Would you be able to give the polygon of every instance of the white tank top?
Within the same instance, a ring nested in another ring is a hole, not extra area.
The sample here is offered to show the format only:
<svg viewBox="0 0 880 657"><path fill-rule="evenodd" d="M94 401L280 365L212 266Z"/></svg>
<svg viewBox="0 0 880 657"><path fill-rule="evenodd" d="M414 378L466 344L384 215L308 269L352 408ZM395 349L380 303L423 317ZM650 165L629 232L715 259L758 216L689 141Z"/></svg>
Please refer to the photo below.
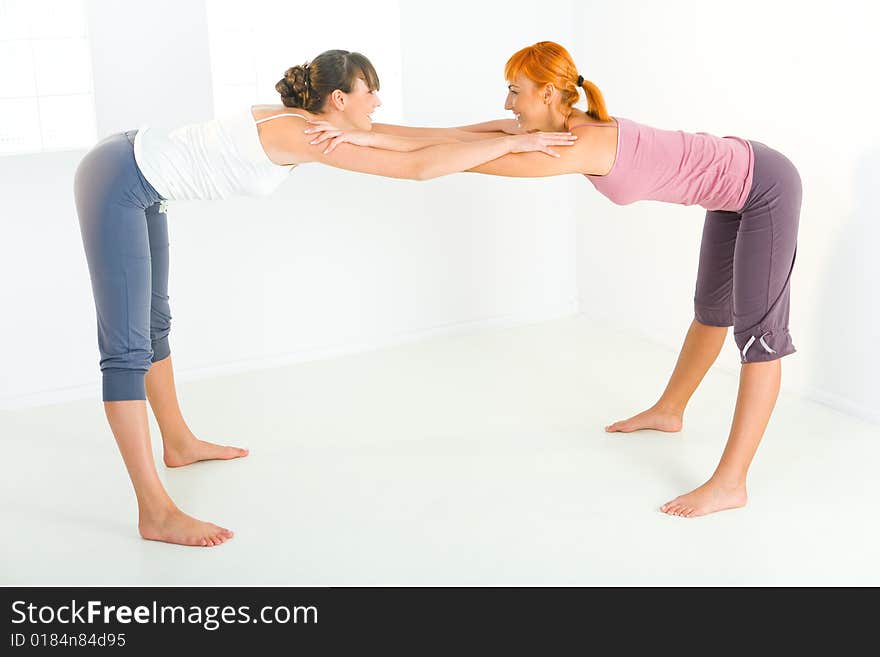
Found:
<svg viewBox="0 0 880 657"><path fill-rule="evenodd" d="M134 154L137 165L148 182L167 200L209 200L224 199L234 195L262 196L270 194L285 180L296 165L279 165L272 162L261 145L256 124L283 116L296 116L307 121L305 116L289 113L275 115L255 121L250 106L240 111L205 122L185 125L168 132L152 130L147 126L139 128L134 140Z"/></svg>

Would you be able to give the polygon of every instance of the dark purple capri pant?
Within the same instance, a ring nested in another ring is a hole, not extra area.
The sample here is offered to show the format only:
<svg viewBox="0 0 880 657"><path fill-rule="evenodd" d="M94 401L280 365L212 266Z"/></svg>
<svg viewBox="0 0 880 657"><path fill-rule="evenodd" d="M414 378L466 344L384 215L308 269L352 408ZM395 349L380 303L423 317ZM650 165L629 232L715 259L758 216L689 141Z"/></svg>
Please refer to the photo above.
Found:
<svg viewBox="0 0 880 657"><path fill-rule="evenodd" d="M706 326L734 326L734 338L740 352L741 363L771 361L795 352L789 331L790 280L796 256L797 236L802 196L802 183L797 169L784 155L760 142L750 141L754 151L754 170L751 191L741 211L707 211L704 224L694 302L696 320Z"/></svg>

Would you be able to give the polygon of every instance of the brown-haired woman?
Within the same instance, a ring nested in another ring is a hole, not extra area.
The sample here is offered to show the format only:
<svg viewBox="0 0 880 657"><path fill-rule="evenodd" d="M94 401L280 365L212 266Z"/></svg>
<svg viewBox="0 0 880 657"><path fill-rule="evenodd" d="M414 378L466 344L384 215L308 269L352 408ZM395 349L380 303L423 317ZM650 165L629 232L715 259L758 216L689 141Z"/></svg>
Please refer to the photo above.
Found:
<svg viewBox="0 0 880 657"><path fill-rule="evenodd" d="M509 58L504 73L509 85L505 105L516 117L452 129L410 128L376 124L372 131L423 138L461 135L462 131L485 138L523 131L573 131L580 139L554 159L528 154L510 155L470 168L474 172L506 176L536 177L580 173L616 205L647 199L706 208L694 302L694 316L670 380L657 402L644 412L604 428L609 432L629 432L642 429L680 432L685 406L722 348L730 325L741 357L739 393L727 445L713 474L703 485L659 507L667 514L692 517L745 505L747 473L775 405L781 382L781 358L795 351L788 328L790 279L795 259L802 190L799 172L783 154L759 142L735 137L657 129L622 117L608 115L600 89L580 75L569 53L561 45L545 40L522 49ZM337 142L364 140L318 125ZM581 89L586 93L587 112L574 107Z"/></svg>
<svg viewBox="0 0 880 657"><path fill-rule="evenodd" d="M95 300L104 409L137 495L140 534L147 539L194 546L216 546L234 535L228 529L190 517L176 506L160 482L152 456L146 409L148 399L161 430L166 466L177 467L207 459L228 459L247 456L247 450L200 441L190 432L178 405L168 341L171 317L167 291L168 263L167 201L181 200L214 200L236 195L269 195L298 165L313 162L383 176L421 180L465 170L509 153L529 151L558 156L552 147L569 145L575 137L561 134L503 136L466 143L450 138L426 140L375 134L371 142L382 149L348 147L327 151L326 146L312 144L304 131L305 121L327 119L346 129L369 129L371 112L378 106L379 77L365 56L341 50L325 51L306 65L289 68L277 85L283 106L242 107L238 112L207 122L183 126L167 133L146 128L111 135L94 146L77 166L74 184L76 206Z"/></svg>

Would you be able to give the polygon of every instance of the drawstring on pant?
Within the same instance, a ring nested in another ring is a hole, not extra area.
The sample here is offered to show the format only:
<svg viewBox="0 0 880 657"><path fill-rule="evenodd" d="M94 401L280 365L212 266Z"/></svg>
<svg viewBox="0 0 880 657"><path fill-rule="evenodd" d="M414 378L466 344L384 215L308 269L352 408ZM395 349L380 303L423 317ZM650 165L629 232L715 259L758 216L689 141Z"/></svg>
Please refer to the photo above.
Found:
<svg viewBox="0 0 880 657"><path fill-rule="evenodd" d="M777 353L765 342L764 337L771 333L769 331L765 331L758 339L760 343L768 353ZM744 347L742 351L742 361L746 363L746 353L750 347L755 341L756 337L752 335Z"/></svg>

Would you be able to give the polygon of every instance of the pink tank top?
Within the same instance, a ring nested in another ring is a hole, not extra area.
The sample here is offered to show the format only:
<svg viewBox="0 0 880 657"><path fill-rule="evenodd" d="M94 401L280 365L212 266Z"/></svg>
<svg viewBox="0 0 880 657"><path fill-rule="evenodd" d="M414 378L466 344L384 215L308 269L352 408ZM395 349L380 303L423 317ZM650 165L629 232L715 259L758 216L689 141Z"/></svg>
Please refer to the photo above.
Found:
<svg viewBox="0 0 880 657"><path fill-rule="evenodd" d="M752 146L747 140L732 136L718 137L704 132L692 133L658 129L620 117L611 117L616 120L618 131L617 155L610 171L605 176L585 174L597 190L616 204L625 205L640 200L653 200L690 205L697 204L709 210L739 211L744 205L750 192L754 169L754 155ZM576 124L573 128L592 124Z"/></svg>

